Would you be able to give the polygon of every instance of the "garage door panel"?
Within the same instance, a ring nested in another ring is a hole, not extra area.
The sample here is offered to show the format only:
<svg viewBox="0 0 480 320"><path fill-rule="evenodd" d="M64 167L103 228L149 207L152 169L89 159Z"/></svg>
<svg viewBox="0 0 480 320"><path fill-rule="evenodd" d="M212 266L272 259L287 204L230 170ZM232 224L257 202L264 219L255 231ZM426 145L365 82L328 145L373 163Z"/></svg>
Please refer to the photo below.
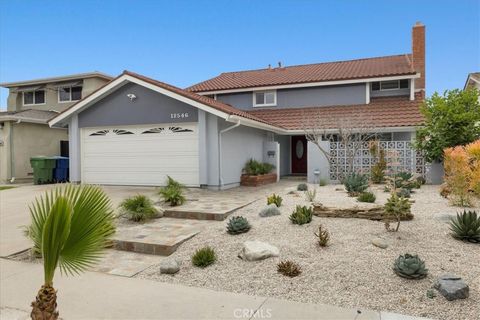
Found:
<svg viewBox="0 0 480 320"><path fill-rule="evenodd" d="M196 124L182 124L181 127L167 124L158 125L114 127L100 128L90 128L82 129L82 181L86 183L98 184L139 185L163 185L168 175L188 186L199 186L199 180L198 137ZM153 133L145 134L146 130Z"/></svg>

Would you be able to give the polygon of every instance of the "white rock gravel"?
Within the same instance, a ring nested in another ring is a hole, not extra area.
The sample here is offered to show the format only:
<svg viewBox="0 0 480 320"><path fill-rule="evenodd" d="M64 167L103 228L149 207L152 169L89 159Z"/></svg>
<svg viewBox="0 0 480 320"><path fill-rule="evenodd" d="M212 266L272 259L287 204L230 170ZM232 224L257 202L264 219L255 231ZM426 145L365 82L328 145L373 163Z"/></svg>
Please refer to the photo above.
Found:
<svg viewBox="0 0 480 320"><path fill-rule="evenodd" d="M248 233L232 236L225 232L225 222L212 222L200 234L183 244L171 257L185 261L179 273L172 276L159 274L157 264L136 276L161 281L235 292L306 302L323 303L354 308L358 307L440 319L480 319L480 245L461 242L450 237L445 215L454 216L460 208L452 207L438 193L438 186L424 186L411 196L415 201L411 208L416 217L411 221L402 221L398 233L384 231L384 223L360 219L314 218L312 223L300 226L291 224L288 217L297 204L308 205L303 195L287 194L288 190L281 194L284 199L280 210L283 214L266 219L258 216L259 211L265 206L266 200L254 202L234 213L247 217L253 227ZM431 300L426 295L436 279L444 273L454 273L464 279L470 286L470 295L468 299L448 301L441 294ZM393 261L400 255L407 253L417 254L425 260L429 273L426 279L415 281L403 279L395 275L392 270ZM267 242L279 248L281 256L255 262L243 261L236 257L245 241L253 239ZM325 205L341 207L358 203L354 198L349 198L344 191L334 191L339 185L318 187L317 200ZM189 262L195 250L206 245L212 246L217 253L218 261L205 269L196 268ZM284 259L294 260L302 267L303 273L298 277L290 279L277 273L275 264ZM314 234L321 222L331 233L330 247L319 248ZM376 186L371 189L377 196L377 203L385 203L388 194L383 192L383 186ZM382 238L389 242L389 248L380 250L371 244L373 238Z"/></svg>

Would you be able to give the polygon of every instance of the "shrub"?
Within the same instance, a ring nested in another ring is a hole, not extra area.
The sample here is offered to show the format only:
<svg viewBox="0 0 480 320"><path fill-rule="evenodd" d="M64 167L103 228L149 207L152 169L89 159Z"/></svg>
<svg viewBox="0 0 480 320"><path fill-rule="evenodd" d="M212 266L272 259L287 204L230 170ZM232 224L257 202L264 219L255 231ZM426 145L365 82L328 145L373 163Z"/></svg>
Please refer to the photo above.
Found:
<svg viewBox="0 0 480 320"><path fill-rule="evenodd" d="M451 200L454 205L458 205L463 207L467 206L471 206L471 201L469 191L471 183L471 170L469 163L468 155L463 147L459 146L458 147L445 149L444 154L445 181L451 192Z"/></svg>
<svg viewBox="0 0 480 320"><path fill-rule="evenodd" d="M370 177L371 181L376 184L383 183L385 174L385 171L387 167L387 163L385 157L385 151L379 147L379 141L372 141L370 145L370 152L372 156L376 158L376 164L371 168Z"/></svg>
<svg viewBox="0 0 480 320"><path fill-rule="evenodd" d="M227 224L227 232L230 234L234 235L248 232L250 230L251 226L246 218L239 216L235 216L230 218Z"/></svg>
<svg viewBox="0 0 480 320"><path fill-rule="evenodd" d="M306 194L306 197L307 201L312 202L315 200L317 192L316 188L312 189L314 190L307 190L305 196Z"/></svg>
<svg viewBox="0 0 480 320"><path fill-rule="evenodd" d="M471 178L470 189L478 196L480 196L480 139L467 145L465 149L470 159L471 174Z"/></svg>
<svg viewBox="0 0 480 320"><path fill-rule="evenodd" d="M358 173L353 173L348 175L344 178L342 182L345 186L346 190L350 196L355 196L366 190L368 187L368 177L369 176Z"/></svg>
<svg viewBox="0 0 480 320"><path fill-rule="evenodd" d="M319 182L319 186L326 186L328 183L327 179L321 178Z"/></svg>
<svg viewBox="0 0 480 320"><path fill-rule="evenodd" d="M290 216L289 218L292 223L295 224L301 225L312 222L313 213L313 209L311 207L307 208L308 207L304 206L297 205L296 208Z"/></svg>
<svg viewBox="0 0 480 320"><path fill-rule="evenodd" d="M267 217L272 216L279 215L281 214L280 211L277 206L273 203L269 205L268 205L261 210L259 214L259 216L263 217Z"/></svg>
<svg viewBox="0 0 480 320"><path fill-rule="evenodd" d="M173 186L169 187L168 185L167 187L161 188L159 192L159 193L163 198L165 202L170 203L170 206L177 206L183 204L186 200L185 195L184 197L182 188Z"/></svg>
<svg viewBox="0 0 480 320"><path fill-rule="evenodd" d="M364 202L371 203L375 202L376 198L375 194L374 194L371 192L362 192L357 198L358 201L360 202Z"/></svg>
<svg viewBox="0 0 480 320"><path fill-rule="evenodd" d="M451 217L450 225L450 229L454 238L464 241L479 243L480 241L480 216L477 216L476 211L468 211L464 210L463 213L457 213L456 218Z"/></svg>
<svg viewBox="0 0 480 320"><path fill-rule="evenodd" d="M167 187L176 188L184 189L184 185L175 180L169 176L167 174Z"/></svg>
<svg viewBox="0 0 480 320"><path fill-rule="evenodd" d="M289 277L295 277L301 274L301 267L297 264L295 262L288 260L284 260L286 261L281 261L277 266L277 271L282 274Z"/></svg>
<svg viewBox="0 0 480 320"><path fill-rule="evenodd" d="M322 225L319 225L318 232L319 233L314 233L317 238L318 238L318 242L319 246L324 247L326 247L328 244L330 239L330 235L327 229L325 227L324 229Z"/></svg>
<svg viewBox="0 0 480 320"><path fill-rule="evenodd" d="M198 266L196 267L204 268L212 264L216 261L216 255L214 249L208 246L205 247L197 250L193 256L192 257L192 261L193 265Z"/></svg>
<svg viewBox="0 0 480 320"><path fill-rule="evenodd" d="M273 194L267 198L267 205L274 204L278 207L280 207L282 203L283 200L281 196L274 194Z"/></svg>
<svg viewBox="0 0 480 320"><path fill-rule="evenodd" d="M428 273L428 269L426 269L424 261L419 258L418 255L412 255L408 254L401 255L395 260L393 268L394 272L399 276L408 279L421 279L426 277Z"/></svg>
<svg viewBox="0 0 480 320"><path fill-rule="evenodd" d="M122 201L120 205L122 215L127 215L128 219L137 222L146 220L155 217L157 213L157 211L154 206L152 200L144 195L135 195L137 196L130 197Z"/></svg>
<svg viewBox="0 0 480 320"><path fill-rule="evenodd" d="M299 184L297 187L297 191L307 191L308 189L308 188L307 184L303 183Z"/></svg>
<svg viewBox="0 0 480 320"><path fill-rule="evenodd" d="M410 209L411 205L407 198L399 197L396 193L392 193L390 197L384 207L384 210L388 219L388 217L393 216L397 221L397 225L394 230L390 230L389 225L389 220L387 219L385 223L386 229L390 231L398 231L400 224L401 218L409 213L410 213Z"/></svg>
<svg viewBox="0 0 480 320"><path fill-rule="evenodd" d="M262 163L252 158L248 161L247 162L243 170L248 175L255 175L253 176L267 174L271 172L274 168L273 164L267 163Z"/></svg>

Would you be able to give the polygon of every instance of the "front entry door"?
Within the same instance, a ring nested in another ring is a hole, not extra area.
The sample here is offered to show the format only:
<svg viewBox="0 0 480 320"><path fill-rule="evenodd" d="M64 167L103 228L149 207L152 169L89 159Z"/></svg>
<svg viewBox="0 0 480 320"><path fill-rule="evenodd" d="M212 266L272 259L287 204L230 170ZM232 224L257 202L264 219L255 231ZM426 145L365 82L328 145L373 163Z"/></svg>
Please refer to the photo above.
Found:
<svg viewBox="0 0 480 320"><path fill-rule="evenodd" d="M291 164L292 174L307 174L307 141L304 135L300 136L291 136Z"/></svg>

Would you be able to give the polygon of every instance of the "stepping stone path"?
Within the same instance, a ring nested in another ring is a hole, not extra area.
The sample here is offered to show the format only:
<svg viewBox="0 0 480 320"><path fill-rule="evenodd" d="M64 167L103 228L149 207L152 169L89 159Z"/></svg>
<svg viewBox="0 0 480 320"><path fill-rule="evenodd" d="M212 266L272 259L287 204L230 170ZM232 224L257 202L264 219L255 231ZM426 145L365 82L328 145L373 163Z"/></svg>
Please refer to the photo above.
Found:
<svg viewBox="0 0 480 320"><path fill-rule="evenodd" d="M388 246L388 242L381 238L376 238L372 240L372 244L377 247L382 249L386 249Z"/></svg>
<svg viewBox="0 0 480 320"><path fill-rule="evenodd" d="M239 257L244 260L250 261L254 261L261 260L271 257L275 257L279 256L279 250L278 248L267 243L255 240L256 241L246 241L243 246L242 250L239 254Z"/></svg>
<svg viewBox="0 0 480 320"><path fill-rule="evenodd" d="M438 278L433 287L438 290L446 299L450 301L458 299L464 299L468 298L469 294L469 286L464 282L462 278L452 274L445 274Z"/></svg>
<svg viewBox="0 0 480 320"><path fill-rule="evenodd" d="M173 274L177 273L180 269L180 264L177 260L173 259L166 259L160 263L160 273L165 274Z"/></svg>

